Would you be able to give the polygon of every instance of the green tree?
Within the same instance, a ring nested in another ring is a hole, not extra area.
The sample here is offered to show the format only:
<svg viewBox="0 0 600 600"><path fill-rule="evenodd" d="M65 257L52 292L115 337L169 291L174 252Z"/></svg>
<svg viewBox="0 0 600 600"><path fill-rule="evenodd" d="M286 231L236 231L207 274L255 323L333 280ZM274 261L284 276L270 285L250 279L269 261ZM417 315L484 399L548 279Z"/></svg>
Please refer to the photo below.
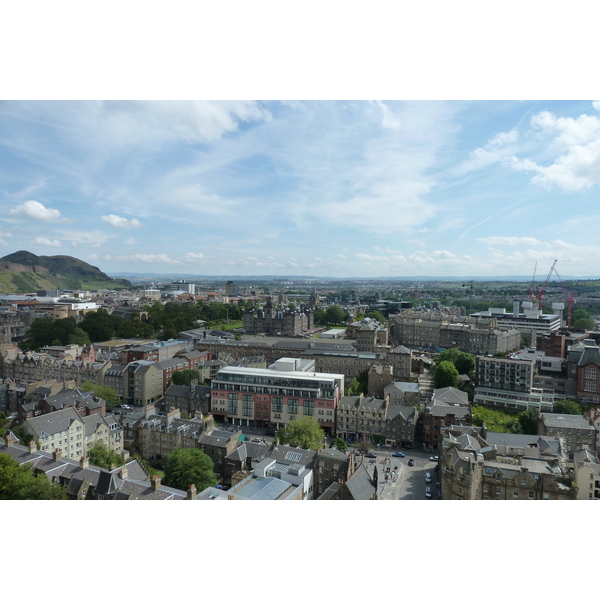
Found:
<svg viewBox="0 0 600 600"><path fill-rule="evenodd" d="M45 475L36 475L30 464L20 465L13 459L9 456L5 454L0 454L0 500L56 500L67 499L66 490L60 485L51 483Z"/></svg>
<svg viewBox="0 0 600 600"><path fill-rule="evenodd" d="M285 427L279 430L278 437L281 443L305 449L309 449L316 450L322 447L325 433L315 418L311 416L303 416L289 422Z"/></svg>
<svg viewBox="0 0 600 600"><path fill-rule="evenodd" d="M568 399L563 400L557 400L554 404L553 411L554 413L565 414L580 415L584 413L587 408L583 405L582 405L575 401Z"/></svg>
<svg viewBox="0 0 600 600"><path fill-rule="evenodd" d="M189 386L193 380L199 380L198 372L193 369L185 369L183 370L174 372L170 379L170 383L177 385L182 385Z"/></svg>
<svg viewBox="0 0 600 600"><path fill-rule="evenodd" d="M523 434L538 435L538 425L537 416L535 411L531 409L518 413L517 418L520 424Z"/></svg>
<svg viewBox="0 0 600 600"><path fill-rule="evenodd" d="M386 324L387 322L387 318L378 310L374 310L366 313L365 317L373 319L379 322L379 323Z"/></svg>
<svg viewBox="0 0 600 600"><path fill-rule="evenodd" d="M335 448L341 452L346 452L348 448L347 442L342 438L337 437L339 438L336 438L331 442L330 447L334 447Z"/></svg>
<svg viewBox="0 0 600 600"><path fill-rule="evenodd" d="M120 400L113 389L108 386L99 384L91 381L92 380L87 380L80 389L86 392L93 392L96 397L105 400L107 410L112 410L121 404Z"/></svg>
<svg viewBox="0 0 600 600"><path fill-rule="evenodd" d="M101 468L110 469L112 465L121 466L125 463L123 459L116 451L108 448L104 443L97 443L88 451L88 456L90 463Z"/></svg>
<svg viewBox="0 0 600 600"><path fill-rule="evenodd" d="M453 387L457 387L459 380L459 372L453 363L449 361L441 361L434 369L434 380L436 388Z"/></svg>
<svg viewBox="0 0 600 600"><path fill-rule="evenodd" d="M596 330L596 323L594 319L588 318L580 318L573 322L572 326L574 329L594 331Z"/></svg>
<svg viewBox="0 0 600 600"><path fill-rule="evenodd" d="M341 307L337 305L333 305L328 307L325 312L325 321L327 325L341 324L345 322L348 316L345 312Z"/></svg>
<svg viewBox="0 0 600 600"><path fill-rule="evenodd" d="M217 484L217 478L213 470L214 464L210 457L201 450L197 448L176 448L167 456L164 484L182 490L186 490L190 484L194 484L198 492Z"/></svg>
<svg viewBox="0 0 600 600"><path fill-rule="evenodd" d="M459 374L469 374L475 369L475 356L469 353L464 352L456 348L451 348L440 353L434 360L434 364L437 365L444 361L449 361L453 363Z"/></svg>

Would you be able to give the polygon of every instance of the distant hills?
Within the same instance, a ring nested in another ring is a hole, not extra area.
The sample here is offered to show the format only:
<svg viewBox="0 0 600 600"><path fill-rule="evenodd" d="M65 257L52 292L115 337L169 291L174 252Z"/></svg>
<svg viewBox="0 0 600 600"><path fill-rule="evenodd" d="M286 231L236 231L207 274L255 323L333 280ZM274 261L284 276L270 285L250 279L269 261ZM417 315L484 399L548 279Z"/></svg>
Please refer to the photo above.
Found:
<svg viewBox="0 0 600 600"><path fill-rule="evenodd" d="M62 255L54 256L38 256L30 252L21 250L0 258L0 293L29 293L44 289L78 289L117 288L132 287L129 281L122 279L113 279L96 267L74 257Z"/></svg>

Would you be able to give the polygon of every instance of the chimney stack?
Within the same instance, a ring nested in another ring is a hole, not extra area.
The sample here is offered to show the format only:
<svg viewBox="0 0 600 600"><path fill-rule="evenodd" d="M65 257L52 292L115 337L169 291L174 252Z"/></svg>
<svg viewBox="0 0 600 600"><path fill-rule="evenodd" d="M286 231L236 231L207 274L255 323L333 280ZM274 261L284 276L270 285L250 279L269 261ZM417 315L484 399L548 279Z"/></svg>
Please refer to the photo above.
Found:
<svg viewBox="0 0 600 600"><path fill-rule="evenodd" d="M80 468L85 469L89 467L89 460L87 456L82 456L80 459L79 464L80 462Z"/></svg>
<svg viewBox="0 0 600 600"><path fill-rule="evenodd" d="M56 461L57 461L61 458L62 454L62 450L59 448L55 448L53 451L53 460Z"/></svg>
<svg viewBox="0 0 600 600"><path fill-rule="evenodd" d="M187 494L187 499L190 500L194 500L196 497L197 493L196 488L194 484L190 484L188 487Z"/></svg>
<svg viewBox="0 0 600 600"><path fill-rule="evenodd" d="M29 454L33 454L37 449L37 447L35 441L31 440L28 445L29 453Z"/></svg>
<svg viewBox="0 0 600 600"><path fill-rule="evenodd" d="M121 479L125 480L128 476L128 471L127 464L123 464L125 465L122 465L120 473Z"/></svg>
<svg viewBox="0 0 600 600"><path fill-rule="evenodd" d="M4 436L5 446L8 447L14 444L14 439L13 434L9 431L7 430Z"/></svg>
<svg viewBox="0 0 600 600"><path fill-rule="evenodd" d="M158 490L161 486L161 479L158 475L154 475L151 481L151 489L154 491Z"/></svg>

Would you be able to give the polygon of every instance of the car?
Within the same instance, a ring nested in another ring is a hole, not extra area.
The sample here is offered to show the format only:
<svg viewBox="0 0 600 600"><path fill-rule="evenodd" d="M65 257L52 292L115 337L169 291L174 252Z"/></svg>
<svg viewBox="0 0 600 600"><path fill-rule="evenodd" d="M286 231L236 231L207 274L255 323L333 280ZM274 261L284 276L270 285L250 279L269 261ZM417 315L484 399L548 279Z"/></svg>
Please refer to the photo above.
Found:
<svg viewBox="0 0 600 600"><path fill-rule="evenodd" d="M425 481L428 483L430 483L432 479L431 476L432 475L428 472L426 472L425 475Z"/></svg>
<svg viewBox="0 0 600 600"><path fill-rule="evenodd" d="M375 453L371 452L369 453L367 453L366 456L368 458L377 458L377 455Z"/></svg>
<svg viewBox="0 0 600 600"><path fill-rule="evenodd" d="M427 485L425 492L426 499L427 498L432 498L431 488L428 486Z"/></svg>
<svg viewBox="0 0 600 600"><path fill-rule="evenodd" d="M408 466L414 466L415 462L414 463L414 459L409 459L408 464Z"/></svg>
<svg viewBox="0 0 600 600"><path fill-rule="evenodd" d="M430 456L429 459L429 461L436 462L438 462L439 458L438 456Z"/></svg>
<svg viewBox="0 0 600 600"><path fill-rule="evenodd" d="M355 450L354 453L355 456L360 456L361 454L362 453L358 450Z"/></svg>
<svg viewBox="0 0 600 600"><path fill-rule="evenodd" d="M402 452L399 452L399 451L392 454L392 457L397 457L404 458L405 456L406 455Z"/></svg>

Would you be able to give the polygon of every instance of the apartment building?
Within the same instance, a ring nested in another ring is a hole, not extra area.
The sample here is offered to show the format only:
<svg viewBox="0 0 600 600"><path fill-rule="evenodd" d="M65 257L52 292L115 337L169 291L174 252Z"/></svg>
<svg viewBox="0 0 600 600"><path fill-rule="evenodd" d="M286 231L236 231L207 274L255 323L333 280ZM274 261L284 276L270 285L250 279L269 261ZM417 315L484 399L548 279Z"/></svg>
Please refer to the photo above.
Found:
<svg viewBox="0 0 600 600"><path fill-rule="evenodd" d="M436 450L440 448L442 440L442 428L458 425L471 425L471 413L467 393L452 387L436 389L430 402L426 405L421 418L423 430L424 447L429 450Z"/></svg>
<svg viewBox="0 0 600 600"><path fill-rule="evenodd" d="M443 430L440 463L440 475L442 498L448 500L538 500L575 499L577 494L566 466L566 458L560 437L553 438L512 434L492 434L483 428L467 427L450 427Z"/></svg>
<svg viewBox="0 0 600 600"><path fill-rule="evenodd" d="M62 456L72 459L78 459L82 456L86 456L89 451L95 444L102 443L119 454L123 452L122 428L112 415L103 416L98 413L91 414L83 417L73 408L69 407L58 411L26 419L22 425L24 432L32 436L34 441L42 451L52 452L56 449L60 451Z"/></svg>
<svg viewBox="0 0 600 600"><path fill-rule="evenodd" d="M586 449L582 449L574 452L574 478L577 488L577 499L582 500L600 500L600 465L598 459L597 454Z"/></svg>
<svg viewBox="0 0 600 600"><path fill-rule="evenodd" d="M340 374L281 371L266 369L235 367L228 366L219 371L211 382L211 411L215 418L236 424L250 425L260 427L281 427L300 415L314 416L330 436L335 430L335 410L344 388L344 376Z"/></svg>
<svg viewBox="0 0 600 600"><path fill-rule="evenodd" d="M538 416L538 430L540 435L553 436L558 435L562 436L565 442L566 451L572 461L576 451L586 449L596 453L596 436L597 432L595 427L585 415L578 415L562 414L541 412Z"/></svg>

